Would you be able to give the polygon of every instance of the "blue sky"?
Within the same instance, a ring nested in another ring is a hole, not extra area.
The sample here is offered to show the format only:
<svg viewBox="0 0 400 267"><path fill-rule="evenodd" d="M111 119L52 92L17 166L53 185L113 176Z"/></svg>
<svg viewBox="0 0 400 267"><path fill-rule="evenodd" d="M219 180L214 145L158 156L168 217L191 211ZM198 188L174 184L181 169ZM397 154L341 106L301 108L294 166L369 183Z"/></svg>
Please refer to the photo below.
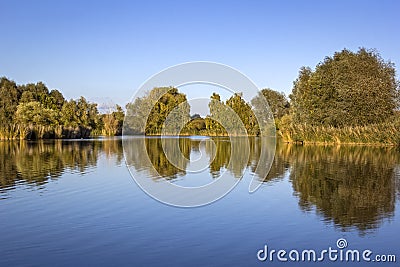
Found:
<svg viewBox="0 0 400 267"><path fill-rule="evenodd" d="M300 67L305 65L313 67L325 57L344 48L355 50L362 47L378 49L384 59L393 61L399 69L400 62L400 22L399 17L400 1L214 1L1 1L0 76L6 76L20 83L43 81L51 88L58 88L68 98L78 98L81 94L91 100L101 101L107 99L120 104L127 103L141 84L152 75L170 66L189 61L212 61L229 65L241 71L249 77L261 88L269 87L289 94Z"/></svg>

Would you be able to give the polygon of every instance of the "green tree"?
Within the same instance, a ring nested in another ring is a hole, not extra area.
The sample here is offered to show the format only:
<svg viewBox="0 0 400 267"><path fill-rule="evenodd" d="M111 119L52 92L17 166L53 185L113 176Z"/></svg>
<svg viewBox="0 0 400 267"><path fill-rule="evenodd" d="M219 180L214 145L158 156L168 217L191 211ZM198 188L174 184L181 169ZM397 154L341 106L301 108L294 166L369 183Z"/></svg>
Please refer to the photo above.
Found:
<svg viewBox="0 0 400 267"><path fill-rule="evenodd" d="M77 104L75 100L71 99L70 101L66 101L63 106L61 110L61 118L62 124L66 127L74 128L78 127L79 123L77 112Z"/></svg>
<svg viewBox="0 0 400 267"><path fill-rule="evenodd" d="M399 105L399 84L396 80L394 64L383 60L377 51L362 48L355 53L345 49L340 52L336 52L332 57L326 57L323 62L319 63L314 72L309 68L302 67L294 84L293 91L290 96L294 123L304 123L312 125L329 125L334 127L364 125L382 122L393 116L395 110Z"/></svg>
<svg viewBox="0 0 400 267"><path fill-rule="evenodd" d="M43 82L24 84L26 85L18 85L14 82L4 77L0 78L0 139L33 138L76 138L87 137L101 126L101 120L95 103L90 103L83 97L77 100L65 101L64 97L60 91L54 89L50 91ZM122 124L120 116L120 110L118 110L116 116L118 120L118 128Z"/></svg>
<svg viewBox="0 0 400 267"><path fill-rule="evenodd" d="M33 101L36 101L44 105L46 105L47 99L49 96L49 91L46 85L42 82L39 82L35 84L31 83L24 85L19 86L19 90L24 94L26 92L30 92L28 93L24 100L25 103ZM27 96L29 96L29 100L28 102Z"/></svg>
<svg viewBox="0 0 400 267"><path fill-rule="evenodd" d="M65 128L63 134L65 138L82 138L89 137L94 129L95 130L98 127L100 120L97 108L97 104L93 103L89 103L83 96L78 101L72 100L65 102L61 110L61 122Z"/></svg>
<svg viewBox="0 0 400 267"><path fill-rule="evenodd" d="M259 135L260 133L259 125L258 124L257 119L252 109L251 105L250 105L243 99L241 94L236 93L226 101L226 106L231 108L238 116L242 122L246 130L248 135ZM234 120L233 116L229 116L229 120L232 121ZM234 122L236 128L239 124L236 122L235 123Z"/></svg>
<svg viewBox="0 0 400 267"><path fill-rule="evenodd" d="M142 97L137 98L131 103L127 104L127 117L125 121L124 128L125 134L136 134L157 135L161 134L163 130L168 134L179 134L180 131L190 119L190 107L187 102L186 95L179 93L177 89L172 87L156 87Z"/></svg>
<svg viewBox="0 0 400 267"><path fill-rule="evenodd" d="M208 135L221 136L225 136L228 134L226 130L222 125L221 123L225 120L226 122L226 118L224 118L226 112L226 108L225 104L221 100L220 95L214 92L210 98L210 101L208 105L210 115L205 118L205 122L206 130Z"/></svg>
<svg viewBox="0 0 400 267"><path fill-rule="evenodd" d="M18 104L18 100L21 94L15 82L8 79L3 76L0 80L0 139L5 139L14 138L15 132L14 115L16 111Z"/></svg>
<svg viewBox="0 0 400 267"><path fill-rule="evenodd" d="M190 119L190 107L187 102L186 95L178 92L178 89L171 87L166 89L162 88L160 89L166 91L160 98L156 100L148 117L145 132L147 134L161 134L163 127L166 134L179 134L179 132ZM150 94L150 99L154 102L155 98L151 97L152 95L152 91Z"/></svg>
<svg viewBox="0 0 400 267"><path fill-rule="evenodd" d="M285 115L289 113L289 109L290 105L289 102L284 93L281 93L268 88L261 90L256 97L255 97L250 101L255 110L260 110L262 114L267 112L264 99L266 100L273 115L275 120L280 119Z"/></svg>
<svg viewBox="0 0 400 267"><path fill-rule="evenodd" d="M55 89L54 89L50 91L49 96L51 101L50 102L50 108L57 110L61 110L64 103L65 103L65 99L61 92Z"/></svg>
<svg viewBox="0 0 400 267"><path fill-rule="evenodd" d="M19 103L26 103L24 104L31 102L37 101L34 96L34 94L30 91L23 91L23 92L19 101Z"/></svg>
<svg viewBox="0 0 400 267"><path fill-rule="evenodd" d="M40 103L36 101L26 103L20 103L17 108L15 119L19 126L20 132L20 138L39 139L46 137L54 137L54 128L59 124L58 112L54 110L45 107Z"/></svg>
<svg viewBox="0 0 400 267"><path fill-rule="evenodd" d="M200 116L199 114L194 114L196 115L191 116L191 119L185 127L184 132L185 134L192 135L199 135L203 134L206 129L206 124L205 119Z"/></svg>
<svg viewBox="0 0 400 267"><path fill-rule="evenodd" d="M116 106L115 111L110 112L102 115L103 129L102 133L107 136L117 136L122 134L122 128L124 120L124 112L121 106L117 105Z"/></svg>
<svg viewBox="0 0 400 267"><path fill-rule="evenodd" d="M242 98L241 94L236 93L224 103L216 92L210 97L209 108L210 115L206 117L205 122L208 135L218 136L235 135L241 136L244 135L259 135L260 132L256 117L250 105Z"/></svg>
<svg viewBox="0 0 400 267"><path fill-rule="evenodd" d="M81 96L77 102L77 115L79 126L92 130L95 129L99 119L97 107L97 103L89 103L85 98Z"/></svg>
<svg viewBox="0 0 400 267"><path fill-rule="evenodd" d="M54 89L49 92L49 91L45 84L41 82L35 84L31 83L26 85L19 86L19 90L22 92L19 102L28 103L34 101L41 103L44 107L56 110L61 110L65 100L62 94L58 90Z"/></svg>
<svg viewBox="0 0 400 267"><path fill-rule="evenodd" d="M124 126L123 130L124 134L130 135L143 134L145 133L146 124L147 120L146 119L151 109L151 102L147 96L143 96L145 97L140 97L136 98L133 102L131 102L126 105L127 115L124 122Z"/></svg>

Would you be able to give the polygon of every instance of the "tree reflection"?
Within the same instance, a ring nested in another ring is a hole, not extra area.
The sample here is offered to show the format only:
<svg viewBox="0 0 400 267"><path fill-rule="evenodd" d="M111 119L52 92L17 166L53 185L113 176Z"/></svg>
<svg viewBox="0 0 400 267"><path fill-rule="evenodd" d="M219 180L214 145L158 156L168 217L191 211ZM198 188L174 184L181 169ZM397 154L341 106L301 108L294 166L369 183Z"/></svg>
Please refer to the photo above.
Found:
<svg viewBox="0 0 400 267"><path fill-rule="evenodd" d="M270 171L266 174L264 168L255 168L260 161L260 151L266 147L260 144L260 139L250 140L251 153L250 168L258 178L266 182L274 181L284 178L288 174L294 190L299 200L299 205L302 210L309 211L315 208L318 214L323 217L326 222L332 222L337 226L345 230L355 227L362 233L366 233L368 230L377 228L384 218L390 218L394 215L396 197L400 195L400 152L394 148L386 147L352 146L299 146L277 142L274 159Z"/></svg>
<svg viewBox="0 0 400 267"><path fill-rule="evenodd" d="M395 174L395 180L397 192L397 198L400 199L400 165L396 167Z"/></svg>
<svg viewBox="0 0 400 267"><path fill-rule="evenodd" d="M23 181L27 183L39 185L44 184L50 179L56 179L62 175L65 171L77 171L81 173L87 172L87 170L96 166L100 154L104 152L106 156L116 155L117 165L121 162L123 157L121 140L114 139L100 141L96 140L74 141L64 141L60 140L31 142L22 141L18 142L0 142L0 189L8 188L14 186L19 181Z"/></svg>
<svg viewBox="0 0 400 267"><path fill-rule="evenodd" d="M124 141L125 154L128 166L133 166L136 171L145 171L149 177L155 180L162 178L169 180L172 180L186 173L186 168L187 164L190 159L190 152L192 148L192 144L188 138L161 138L155 137L143 138L139 137L139 138L134 137Z"/></svg>
<svg viewBox="0 0 400 267"><path fill-rule="evenodd" d="M254 173L256 178L264 182L268 182L274 180L278 180L282 179L289 168L289 163L288 159L290 156L291 150L291 146L280 142L275 143L275 140L270 138L249 138L250 146L250 158L248 164L250 170Z"/></svg>
<svg viewBox="0 0 400 267"><path fill-rule="evenodd" d="M162 178L172 180L186 175L191 153L198 151L201 146L209 161L208 171L203 173L217 179L225 170L238 179L246 169L254 173L259 180L266 183L289 177L295 194L299 200L299 207L304 211L315 210L326 222L333 223L345 231L355 227L362 233L377 228L385 218L394 216L395 202L400 197L400 152L394 148L386 147L351 146L297 146L277 142L274 159L270 153L261 153L271 149L275 144L271 141L256 137L214 138L201 141L188 138L152 138L132 137L124 145L127 163L137 171L155 180ZM85 173L96 166L100 155L114 158L120 165L124 156L121 139L66 141L61 140L33 142L0 142L0 190L8 190L21 181L35 185L41 185L59 177L66 171ZM272 161L271 169L267 168Z"/></svg>
<svg viewBox="0 0 400 267"><path fill-rule="evenodd" d="M189 139L185 138L146 138L145 141L146 151L152 165L160 176L165 178L169 180L176 178L178 174L185 174L186 167L188 160L190 160L191 143Z"/></svg>
<svg viewBox="0 0 400 267"><path fill-rule="evenodd" d="M264 180L267 176L270 162L272 161L273 151L275 144L272 139L268 140L267 138L251 137L233 137L231 138L226 137L222 138L213 138L212 140L216 146L212 146L210 142L206 142L206 151L209 155L209 157L213 159L210 164L210 172L213 177L219 177L222 168L231 172L233 176L238 178L242 176L245 169L249 167L252 172L261 180ZM265 165L257 169L257 167L260 163ZM267 153L261 153L262 150Z"/></svg>
<svg viewBox="0 0 400 267"><path fill-rule="evenodd" d="M384 147L344 146L297 146L292 153L290 180L299 199L301 209L308 211L315 207L318 214L322 215L326 221L331 221L345 230L351 227L356 227L362 232L378 227L383 218L393 217L395 206L396 193L395 184L395 169L400 161L399 153L393 149Z"/></svg>
<svg viewBox="0 0 400 267"><path fill-rule="evenodd" d="M132 166L138 171L147 170L149 175L154 179L163 178L170 180L176 179L180 175L185 174L187 165L190 160L191 150L195 151L199 149L200 141L187 138L163 138L151 137L149 138L133 138L126 142L125 146L128 164ZM236 137L231 139L227 138L213 138L205 141L205 152L210 160L209 169L211 176L215 178L219 178L221 171L227 170L235 177L240 178L245 168L250 165L249 156L248 141L247 137Z"/></svg>

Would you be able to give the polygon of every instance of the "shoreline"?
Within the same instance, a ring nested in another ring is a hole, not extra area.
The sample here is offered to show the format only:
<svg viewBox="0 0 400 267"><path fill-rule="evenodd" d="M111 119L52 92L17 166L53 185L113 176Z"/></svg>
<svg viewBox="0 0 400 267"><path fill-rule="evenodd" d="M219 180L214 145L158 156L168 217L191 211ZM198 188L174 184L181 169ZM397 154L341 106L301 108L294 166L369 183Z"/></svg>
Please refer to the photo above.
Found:
<svg viewBox="0 0 400 267"><path fill-rule="evenodd" d="M315 146L339 146L343 145L348 146L359 146L388 147L400 147L400 144L388 143L373 143L353 142L329 142L309 141L292 141L282 140L282 142L289 144L297 145L310 146L314 145Z"/></svg>
<svg viewBox="0 0 400 267"><path fill-rule="evenodd" d="M375 143L353 142L332 142L310 141L304 141L300 140L294 141L286 140L281 136L277 135L276 138L278 141L286 144L306 146L355 146L378 147L399 147L400 149L400 144L388 143ZM113 136L99 135L83 138L46 138L31 140L15 138L13 139L0 139L0 142L27 142L50 141L58 141L56 140L65 141L88 141L92 140L113 139L118 139L122 140L124 136L121 135L117 136ZM167 137L189 137L193 136L212 137L222 138L223 137L231 137L228 135L192 135L188 134L174 135L167 135L154 134L150 135L126 135L126 137L130 136L139 137L150 137L150 138L166 136ZM238 135L233 137L243 138L244 137L261 138L261 136L247 135Z"/></svg>

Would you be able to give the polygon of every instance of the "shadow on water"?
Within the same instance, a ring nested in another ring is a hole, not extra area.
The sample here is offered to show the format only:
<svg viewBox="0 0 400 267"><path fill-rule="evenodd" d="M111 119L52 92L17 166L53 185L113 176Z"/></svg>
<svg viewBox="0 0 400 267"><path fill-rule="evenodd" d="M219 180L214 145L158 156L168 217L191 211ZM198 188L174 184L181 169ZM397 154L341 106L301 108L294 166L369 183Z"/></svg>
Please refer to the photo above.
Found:
<svg viewBox="0 0 400 267"><path fill-rule="evenodd" d="M400 195L400 152L394 148L386 147L352 146L298 146L277 142L274 160L270 154L261 152L266 148L261 145L259 138L212 138L201 141L187 138L131 138L125 150L129 165L139 172L144 172L151 179L167 179L172 181L177 178L190 179L194 177L187 170L191 155L205 151L209 163L206 172L212 179L218 178L221 172L228 171L232 177L240 178L245 169L255 174L257 178L266 184L287 179L291 182L294 194L298 200L299 208L305 212L315 212L326 223L333 224L343 231L357 230L362 234L379 227L385 219L391 219L394 215L396 203ZM121 139L98 140L21 142L0 142L0 192L15 188L21 182L35 186L46 184L49 180L59 178L66 171L84 174L96 167L100 155L117 158L117 165L123 161L123 151ZM258 162L272 162L271 168L256 168ZM243 152L248 148L249 154ZM267 141L263 144L271 145ZM257 194L264 193L260 190Z"/></svg>

